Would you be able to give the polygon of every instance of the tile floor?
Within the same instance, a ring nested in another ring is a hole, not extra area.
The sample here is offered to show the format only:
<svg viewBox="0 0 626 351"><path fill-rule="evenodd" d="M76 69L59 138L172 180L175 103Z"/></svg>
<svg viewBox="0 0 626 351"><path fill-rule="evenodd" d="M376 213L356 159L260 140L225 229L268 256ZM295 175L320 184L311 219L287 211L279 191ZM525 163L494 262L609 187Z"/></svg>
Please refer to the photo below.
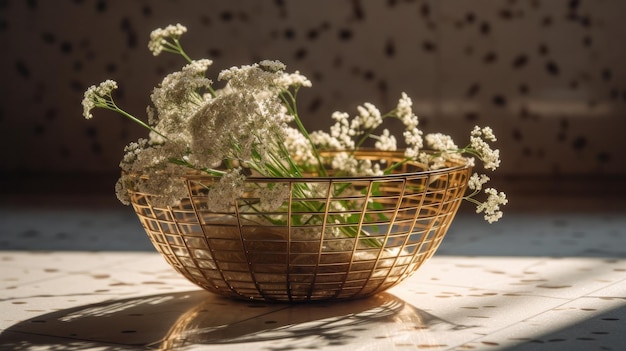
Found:
<svg viewBox="0 0 626 351"><path fill-rule="evenodd" d="M626 343L626 205L622 198L521 198L501 222L490 226L472 214L460 213L438 253L413 276L395 288L372 298L350 302L289 305L231 301L200 290L173 271L151 247L132 211L104 197L58 199L61 205L47 206L47 201L3 202L0 207L0 350L135 350L139 349L214 350L416 350L621 350Z"/></svg>

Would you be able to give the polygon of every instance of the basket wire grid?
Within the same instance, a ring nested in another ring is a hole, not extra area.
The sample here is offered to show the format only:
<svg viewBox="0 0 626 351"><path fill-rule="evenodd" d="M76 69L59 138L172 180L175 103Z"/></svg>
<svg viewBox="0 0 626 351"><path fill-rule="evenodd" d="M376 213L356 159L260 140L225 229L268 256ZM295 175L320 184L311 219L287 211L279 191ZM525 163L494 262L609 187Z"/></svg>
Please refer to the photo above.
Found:
<svg viewBox="0 0 626 351"><path fill-rule="evenodd" d="M339 178L328 177L294 178L247 178L246 185L249 189L226 213L207 210L207 188L215 179L208 176L190 175L185 179L190 195L175 207L156 207L151 205L152 194L130 192L133 207L152 243L170 265L192 282L205 289L223 296L245 299L288 302L357 298L369 296L390 288L414 273L438 248L452 221L464 196L471 169L469 165L455 165L441 170L425 171L418 163L405 163L390 175L382 176ZM289 197L277 211L261 211L257 205L259 200L255 190L268 184L281 184L290 188ZM295 189L317 189L313 196L302 196ZM381 160L382 155L377 153L360 155ZM385 161L398 161L392 154ZM284 219L279 223L270 219Z"/></svg>

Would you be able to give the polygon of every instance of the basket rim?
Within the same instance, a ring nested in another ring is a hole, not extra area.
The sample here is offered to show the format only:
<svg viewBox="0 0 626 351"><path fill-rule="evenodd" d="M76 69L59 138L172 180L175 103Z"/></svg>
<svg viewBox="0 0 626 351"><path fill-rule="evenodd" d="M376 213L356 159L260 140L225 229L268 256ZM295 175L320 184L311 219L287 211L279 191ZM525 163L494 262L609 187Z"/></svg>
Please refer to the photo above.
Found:
<svg viewBox="0 0 626 351"><path fill-rule="evenodd" d="M288 182L292 181L305 182L335 182L340 181L353 182L358 181L381 180L399 179L417 175L422 176L435 176L461 170L467 169L473 167L468 158L463 157L464 162L447 161L451 166L435 169L427 169L425 164L415 160L407 161L406 163L424 168L424 170L413 172L406 172L381 175L336 176L319 176L315 175L299 177L272 177L252 175L246 177L245 182ZM355 151L355 155L363 157L373 157L377 156L390 157L405 158L403 149L392 151L384 151L366 148L362 148ZM179 177L184 180L219 179L219 177L195 170L190 170L180 174ZM335 150L330 151L322 151L323 155L337 154L343 152L351 152L353 151ZM126 175L142 178L150 176L139 172L134 172ZM426 152L435 152L432 150L422 150Z"/></svg>

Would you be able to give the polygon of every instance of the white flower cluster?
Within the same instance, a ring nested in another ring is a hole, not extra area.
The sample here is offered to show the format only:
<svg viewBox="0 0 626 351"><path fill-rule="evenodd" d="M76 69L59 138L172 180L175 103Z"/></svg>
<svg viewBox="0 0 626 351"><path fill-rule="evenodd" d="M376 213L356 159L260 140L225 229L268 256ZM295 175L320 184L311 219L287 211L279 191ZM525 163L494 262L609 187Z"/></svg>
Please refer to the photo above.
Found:
<svg viewBox="0 0 626 351"><path fill-rule="evenodd" d="M106 80L97 86L93 85L91 86L85 91L84 96L82 103L83 109L83 116L87 119L93 118L93 115L91 114L91 110L96 107L109 108L109 99L113 90L118 88L117 82L110 80Z"/></svg>
<svg viewBox="0 0 626 351"><path fill-rule="evenodd" d="M310 80L298 72L287 73L285 65L278 61L265 60L255 64L228 68L219 73L218 80L226 82L221 89L214 89L212 81L206 77L206 72L213 62L207 59L192 60L183 51L179 39L188 29L178 24L152 31L148 46L155 56L164 51L179 54L189 62L181 70L167 75L151 94L152 105L147 108L148 122L144 122L119 108L115 103L111 94L118 84L110 79L86 90L83 101L84 118L92 118L91 109L98 107L116 111L150 130L149 138L130 143L120 164L123 174L116 186L119 199L127 204L129 190L161 194L152 200L156 206L171 206L188 195L188 186L181 176L190 169L220 178L208 186L207 205L212 211L227 211L244 192L254 194L259 200L259 210L271 211L285 205L285 200L292 195L307 198L325 195L315 193L323 190L309 184L286 186L271 182L251 190L245 181L248 174L270 177L301 177L306 173L327 176L327 166L333 176L360 176L383 175L395 166L355 157L355 152L369 141L377 151L398 151L398 140L384 125L386 118L398 119L404 126L403 136L405 161L418 160L427 168L438 169L461 163L474 164L474 157L483 161L486 169L494 170L500 165L499 152L489 144L497 140L490 127L476 127L471 132L469 144L460 148L450 136L440 133L424 134L419 128L418 117L413 113L413 101L404 92L391 112L383 113L371 102L356 106L356 116L341 111L332 114L334 123L328 131L306 132L297 111L296 96L299 88L312 86ZM486 221L493 222L502 216L501 206L507 203L505 194L490 188L484 189L485 202L475 199L489 180L488 176L476 174L469 178L468 186L473 192L464 198L476 204L478 213L484 213ZM333 202L333 211L338 213L350 210L338 202ZM334 220L342 219L339 213ZM147 176L139 179L138 174ZM425 143L429 150L423 150Z"/></svg>
<svg viewBox="0 0 626 351"><path fill-rule="evenodd" d="M187 31L186 27L180 24L174 25L169 25L163 29L159 28L151 32L148 47L155 57L163 51L165 47L168 43L167 39L172 38L177 40L181 36Z"/></svg>
<svg viewBox="0 0 626 351"><path fill-rule="evenodd" d="M484 167L491 170L494 170L498 168L500 164L500 159L499 150L492 150L487 141L495 142L497 140L491 128L487 127L482 128L475 126L471 133L470 141L471 147L484 163Z"/></svg>
<svg viewBox="0 0 626 351"><path fill-rule="evenodd" d="M477 206L476 213L484 212L484 217L490 224L497 221L504 215L500 208L501 205L506 205L508 201L504 192L499 192L493 188L486 188L485 192L488 196L487 200Z"/></svg>

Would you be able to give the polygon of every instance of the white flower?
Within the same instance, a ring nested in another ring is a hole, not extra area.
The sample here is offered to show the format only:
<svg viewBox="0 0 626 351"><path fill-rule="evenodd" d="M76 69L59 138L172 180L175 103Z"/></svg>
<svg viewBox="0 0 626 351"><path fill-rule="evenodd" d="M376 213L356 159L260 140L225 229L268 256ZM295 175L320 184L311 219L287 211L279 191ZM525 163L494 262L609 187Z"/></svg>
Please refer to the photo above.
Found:
<svg viewBox="0 0 626 351"><path fill-rule="evenodd" d="M235 205L235 201L242 196L245 188L245 181L246 177L241 172L241 168L237 167L229 170L220 177L219 180L210 187L207 197L207 205L209 210L214 211L229 211L232 206Z"/></svg>
<svg viewBox="0 0 626 351"><path fill-rule="evenodd" d="M298 87L302 86L307 87L311 87L312 85L311 81L308 78L296 71L295 73L284 73L276 79L275 84L279 87L286 89L290 87Z"/></svg>
<svg viewBox="0 0 626 351"><path fill-rule="evenodd" d="M87 119L93 118L93 115L91 114L91 110L96 107L103 107L107 108L111 102L112 104L111 91L118 88L118 86L116 82L112 80L106 80L97 86L93 85L86 90L82 101L83 111L83 116Z"/></svg>
<svg viewBox="0 0 626 351"><path fill-rule="evenodd" d="M358 122L358 126L365 130L373 129L379 126L382 122L382 117L380 111L373 104L369 103L364 103L363 106L356 106L360 116L357 117Z"/></svg>
<svg viewBox="0 0 626 351"><path fill-rule="evenodd" d="M498 168L500 164L499 150L494 150L480 137L476 136L472 136L470 139L470 145L479 155L484 164L484 167L491 170L494 170Z"/></svg>
<svg viewBox="0 0 626 351"><path fill-rule="evenodd" d="M417 127L418 123L418 117L413 113L412 108L413 103L411 99L407 95L407 94L403 92L401 97L398 102L398 104L396 108L396 112L397 116L402 122L405 126L407 130L413 129Z"/></svg>
<svg viewBox="0 0 626 351"><path fill-rule="evenodd" d="M375 142L375 148L382 151L396 151L397 147L395 136L391 135L388 129L384 129L383 134L377 137L373 135L373 137L378 140Z"/></svg>
<svg viewBox="0 0 626 351"><path fill-rule="evenodd" d="M281 62L277 60L264 60L258 63L260 64L258 65L270 71L276 72L283 71L286 69L286 65Z"/></svg>
<svg viewBox="0 0 626 351"><path fill-rule="evenodd" d="M317 164L317 160L313 153L312 147L310 143L302 133L298 129L287 127L286 132L284 143L287 149L292 156L294 160L305 167Z"/></svg>
<svg viewBox="0 0 626 351"><path fill-rule="evenodd" d="M170 25L163 29L159 28L152 31L150 35L150 40L148 44L148 47L153 54L155 56L159 55L163 50L168 38L173 38L177 40L183 34L187 31L186 27L180 24Z"/></svg>
<svg viewBox="0 0 626 351"><path fill-rule="evenodd" d="M380 164L376 163L372 163L372 161L368 159L357 159L352 155L346 152L342 152L335 155L332 160L331 165L334 170L342 171L349 176L372 176L381 175L384 173L381 169Z"/></svg>
<svg viewBox="0 0 626 351"><path fill-rule="evenodd" d="M482 190L482 186L490 180L490 178L484 174L479 175L478 173L474 173L470 178L468 182L468 188L472 190L478 191Z"/></svg>
<svg viewBox="0 0 626 351"><path fill-rule="evenodd" d="M273 211L279 208L289 198L291 189L288 184L274 183L270 183L257 190L257 192L260 202L260 209L264 211Z"/></svg>
<svg viewBox="0 0 626 351"><path fill-rule="evenodd" d="M471 132L471 136L478 137L483 137L483 139L493 142L497 141L492 129L490 127L486 127L480 128L479 126L475 126Z"/></svg>
<svg viewBox="0 0 626 351"><path fill-rule="evenodd" d="M503 214L500 208L501 205L505 205L509 202L507 201L505 193L501 192L498 193L496 189L490 188L486 188L484 191L488 196L487 200L483 203L477 206L476 213L484 212L485 213L484 217L489 223L493 223L501 218Z"/></svg>
<svg viewBox="0 0 626 351"><path fill-rule="evenodd" d="M413 128L407 128L403 134L405 142L407 146L405 152L405 156L410 158L414 158L418 156L420 150L423 146L422 131L415 127Z"/></svg>
<svg viewBox="0 0 626 351"><path fill-rule="evenodd" d="M170 74L165 77L157 88L156 87L151 95L151 99L156 109L157 116L153 120L176 115L175 118L184 119L192 114L205 100L205 96L200 94L201 89L208 89L212 83L204 74L208 67L212 64L212 60L198 60L190 63L183 67L181 71L175 72ZM181 125L174 125L173 129L181 129Z"/></svg>
<svg viewBox="0 0 626 351"><path fill-rule="evenodd" d="M446 151L451 150L457 150L458 147L450 136L440 133L433 133L425 135L425 138L428 145L434 150Z"/></svg>

